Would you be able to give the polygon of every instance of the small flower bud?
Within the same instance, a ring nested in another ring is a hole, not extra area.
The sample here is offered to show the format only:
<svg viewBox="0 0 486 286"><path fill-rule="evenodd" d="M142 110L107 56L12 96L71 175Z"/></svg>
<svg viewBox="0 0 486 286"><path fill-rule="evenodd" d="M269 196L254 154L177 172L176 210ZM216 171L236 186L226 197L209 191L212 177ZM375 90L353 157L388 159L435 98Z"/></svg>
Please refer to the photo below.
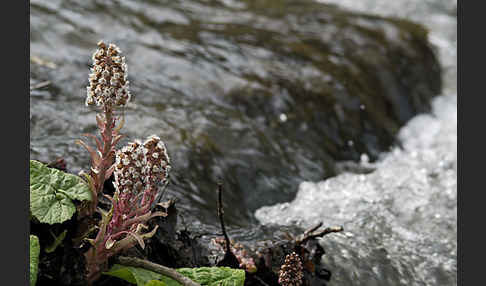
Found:
<svg viewBox="0 0 486 286"><path fill-rule="evenodd" d="M279 279L278 281L281 286L298 286L302 285L303 269L301 261L298 254L294 252L286 256L285 262L281 267L279 274Z"/></svg>

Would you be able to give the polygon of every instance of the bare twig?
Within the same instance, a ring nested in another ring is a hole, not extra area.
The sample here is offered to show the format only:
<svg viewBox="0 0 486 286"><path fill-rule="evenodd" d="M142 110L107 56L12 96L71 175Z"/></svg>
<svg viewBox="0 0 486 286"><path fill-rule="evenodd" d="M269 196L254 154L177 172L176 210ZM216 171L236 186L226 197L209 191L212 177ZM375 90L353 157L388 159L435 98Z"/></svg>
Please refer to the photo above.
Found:
<svg viewBox="0 0 486 286"><path fill-rule="evenodd" d="M222 184L220 181L218 184L218 217L219 217L222 230L226 243L226 252L231 252L230 245L230 240L226 232L224 221L224 212L222 202Z"/></svg>
<svg viewBox="0 0 486 286"><path fill-rule="evenodd" d="M317 230L321 225L322 227L322 222L320 222L320 223L313 227L308 230L305 231L304 234L296 238L295 242L299 245L303 244L309 240L312 239L319 237L322 237L330 233L334 233L343 231L345 229L341 226L337 227L328 227L322 230L318 231Z"/></svg>
<svg viewBox="0 0 486 286"><path fill-rule="evenodd" d="M169 277L175 280L185 286L199 286L201 285L193 281L189 278L179 273L173 269L145 260L137 258L131 257L125 257L121 256L116 258L116 262L122 265L143 268Z"/></svg>
<svg viewBox="0 0 486 286"><path fill-rule="evenodd" d="M312 227L304 232L304 235L308 235L313 232L315 231L323 225L323 222L319 222L318 224L313 227Z"/></svg>

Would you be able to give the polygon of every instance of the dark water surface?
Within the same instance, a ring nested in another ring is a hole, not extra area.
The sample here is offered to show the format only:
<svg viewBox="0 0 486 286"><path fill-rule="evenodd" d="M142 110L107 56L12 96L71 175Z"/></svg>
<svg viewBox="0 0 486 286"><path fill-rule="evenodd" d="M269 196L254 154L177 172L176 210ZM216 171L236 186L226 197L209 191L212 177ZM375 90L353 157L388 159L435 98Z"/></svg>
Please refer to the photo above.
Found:
<svg viewBox="0 0 486 286"><path fill-rule="evenodd" d="M133 102L125 111L124 142L157 134L166 142L173 164L168 195L179 199L179 206L203 223L216 223L216 182L220 176L226 185L227 223L231 226L243 226L253 222L253 212L261 206L288 201L294 197L300 182L320 180L340 173L339 160L359 160L362 153L374 159L391 145L400 126L416 114L430 110L430 99L441 91L441 72L436 56L427 41L425 28L404 20L394 20L354 13L311 1L196 1L30 1L31 85L48 80L50 85L32 91L30 97L30 158L49 162L58 157L66 158L69 170L76 173L89 168L89 155L73 142L84 133L96 133L95 114L84 106L91 54L95 51L98 40L116 43L122 50L127 59Z"/></svg>

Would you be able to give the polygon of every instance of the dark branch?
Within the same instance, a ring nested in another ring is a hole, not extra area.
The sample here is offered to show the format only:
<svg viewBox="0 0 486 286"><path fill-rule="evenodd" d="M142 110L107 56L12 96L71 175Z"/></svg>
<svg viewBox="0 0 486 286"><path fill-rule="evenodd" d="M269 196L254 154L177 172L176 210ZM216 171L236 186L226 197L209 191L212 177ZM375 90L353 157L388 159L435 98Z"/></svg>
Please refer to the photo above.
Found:
<svg viewBox="0 0 486 286"><path fill-rule="evenodd" d="M231 243L226 231L224 221L224 213L222 201L222 193L223 189L222 184L221 182L218 182L218 216L220 220L222 230L225 240L225 254L223 259L216 264L219 266L227 266L233 268L239 268L240 263L239 262L237 258L231 250Z"/></svg>
<svg viewBox="0 0 486 286"><path fill-rule="evenodd" d="M116 262L122 265L143 268L164 275L173 279L185 286L201 286L197 283L179 273L175 270L155 263L137 258L131 257L126 257L120 256L115 259Z"/></svg>
<svg viewBox="0 0 486 286"><path fill-rule="evenodd" d="M225 228L224 219L224 212L222 202L222 188L223 190L222 183L220 182L218 182L218 216L220 220L221 227L223 235L225 239L226 245L226 252L231 252L230 245L230 240L228 236Z"/></svg>

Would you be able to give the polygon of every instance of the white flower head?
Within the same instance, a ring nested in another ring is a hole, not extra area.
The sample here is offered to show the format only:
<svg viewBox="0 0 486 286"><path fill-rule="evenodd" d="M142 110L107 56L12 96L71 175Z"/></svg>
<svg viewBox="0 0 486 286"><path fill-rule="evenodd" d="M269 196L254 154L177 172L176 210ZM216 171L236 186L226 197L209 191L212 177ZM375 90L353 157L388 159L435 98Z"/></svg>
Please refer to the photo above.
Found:
<svg viewBox="0 0 486 286"><path fill-rule="evenodd" d="M126 105L130 99L130 97L126 90L119 94L118 93L118 89L113 88L123 86L128 90L128 84L126 68L126 64L124 61L124 57L121 56L121 50L115 45L111 43L108 47L102 40L98 44L98 49L93 55L93 67L89 76L90 84L88 87L88 92L94 92L95 96L94 100L86 100L87 105L108 106L117 106L122 107Z"/></svg>

